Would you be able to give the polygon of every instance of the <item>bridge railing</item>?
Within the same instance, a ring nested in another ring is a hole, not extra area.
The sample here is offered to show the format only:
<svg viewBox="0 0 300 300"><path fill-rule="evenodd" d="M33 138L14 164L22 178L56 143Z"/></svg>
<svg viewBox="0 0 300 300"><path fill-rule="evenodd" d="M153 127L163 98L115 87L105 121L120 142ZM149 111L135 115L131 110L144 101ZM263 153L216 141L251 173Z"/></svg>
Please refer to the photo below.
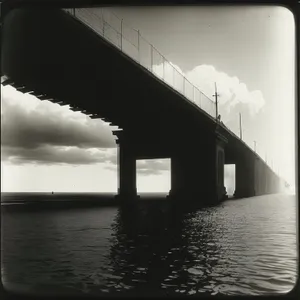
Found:
<svg viewBox="0 0 300 300"><path fill-rule="evenodd" d="M119 49L151 72L157 77L169 85L175 90L180 93L207 113L214 118L216 117L216 106L215 101L212 100L196 87L170 62L150 43L141 35L139 31L127 26L123 20L119 18L107 8L73 8L64 10L82 22L114 45Z"/></svg>

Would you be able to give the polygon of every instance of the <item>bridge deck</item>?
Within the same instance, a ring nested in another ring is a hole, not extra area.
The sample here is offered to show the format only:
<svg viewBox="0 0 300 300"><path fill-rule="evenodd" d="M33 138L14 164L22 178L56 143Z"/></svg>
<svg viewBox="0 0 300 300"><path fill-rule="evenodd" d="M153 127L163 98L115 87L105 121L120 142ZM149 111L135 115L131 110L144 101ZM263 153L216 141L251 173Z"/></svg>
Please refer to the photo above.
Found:
<svg viewBox="0 0 300 300"><path fill-rule="evenodd" d="M2 75L6 75L8 82L24 92L33 91L35 95L41 99L51 99L52 102L69 104L76 110L81 110L134 133L133 138L137 141L136 146L142 148L145 156L154 154L158 148L166 150L163 156L168 157L171 149L179 144L189 145L189 141L197 139L200 143L205 141L206 137L216 130L216 125L221 133L229 140L225 150L226 163L233 163L240 152L249 152L260 160L259 156L225 126L216 123L215 119L158 78L89 28L63 11L15 10L5 17L5 24L3 32ZM10 34L12 31L19 34Z"/></svg>

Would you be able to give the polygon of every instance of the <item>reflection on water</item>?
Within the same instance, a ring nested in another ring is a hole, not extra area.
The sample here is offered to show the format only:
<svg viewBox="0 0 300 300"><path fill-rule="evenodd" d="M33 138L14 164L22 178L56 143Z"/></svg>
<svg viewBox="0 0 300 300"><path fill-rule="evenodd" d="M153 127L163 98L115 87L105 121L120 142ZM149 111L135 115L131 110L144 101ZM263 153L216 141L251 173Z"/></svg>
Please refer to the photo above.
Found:
<svg viewBox="0 0 300 300"><path fill-rule="evenodd" d="M17 284L40 290L56 286L66 289L94 293L101 292L108 293L129 291L157 294L197 294L201 293L216 294L245 294L252 295L287 292L292 288L296 280L296 202L294 196L286 196L272 195L239 200L227 201L219 206L189 211L173 205L167 201L139 201L137 206L123 208L111 207L59 210L21 211L3 213L2 219L2 277L5 284Z"/></svg>

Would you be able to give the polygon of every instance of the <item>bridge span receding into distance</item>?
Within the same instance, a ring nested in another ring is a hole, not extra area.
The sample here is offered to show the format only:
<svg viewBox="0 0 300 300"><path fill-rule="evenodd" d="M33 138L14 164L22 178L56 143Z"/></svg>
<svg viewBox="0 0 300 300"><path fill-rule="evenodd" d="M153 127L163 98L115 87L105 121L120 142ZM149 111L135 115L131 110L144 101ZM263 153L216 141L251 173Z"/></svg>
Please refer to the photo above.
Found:
<svg viewBox="0 0 300 300"><path fill-rule="evenodd" d="M100 118L120 128L114 132L118 148L118 195L125 199L134 199L137 194L136 185L136 159L171 158L171 185L170 196L186 199L195 199L200 202L220 203L226 196L226 190L224 186L224 164L236 164L236 185L235 196L239 198L282 192L287 184L264 161L260 156L215 117L215 103L192 85L193 94L186 92L190 83L183 78L182 93L165 80L153 73L153 49L151 48L151 64L149 69L141 64L141 57L133 58L123 51L124 41L121 34L120 47L105 37L105 24L104 19L98 24L95 20L91 21L90 15L85 8L68 10L14 9L5 16L2 32L1 80L3 85L10 84L20 91L33 94L42 100L47 100L61 104L68 104L75 110L80 110L94 118Z"/></svg>

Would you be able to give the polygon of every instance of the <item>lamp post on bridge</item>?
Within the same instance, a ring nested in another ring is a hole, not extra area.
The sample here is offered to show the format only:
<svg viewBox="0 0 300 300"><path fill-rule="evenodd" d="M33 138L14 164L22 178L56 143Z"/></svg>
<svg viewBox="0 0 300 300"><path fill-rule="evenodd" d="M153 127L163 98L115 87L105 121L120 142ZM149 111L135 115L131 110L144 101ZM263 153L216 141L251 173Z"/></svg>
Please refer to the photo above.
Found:
<svg viewBox="0 0 300 300"><path fill-rule="evenodd" d="M217 86L215 81L215 94L212 96L215 97L216 101L216 119L218 123L218 118L219 120L218 115L218 98L219 94L217 92Z"/></svg>

